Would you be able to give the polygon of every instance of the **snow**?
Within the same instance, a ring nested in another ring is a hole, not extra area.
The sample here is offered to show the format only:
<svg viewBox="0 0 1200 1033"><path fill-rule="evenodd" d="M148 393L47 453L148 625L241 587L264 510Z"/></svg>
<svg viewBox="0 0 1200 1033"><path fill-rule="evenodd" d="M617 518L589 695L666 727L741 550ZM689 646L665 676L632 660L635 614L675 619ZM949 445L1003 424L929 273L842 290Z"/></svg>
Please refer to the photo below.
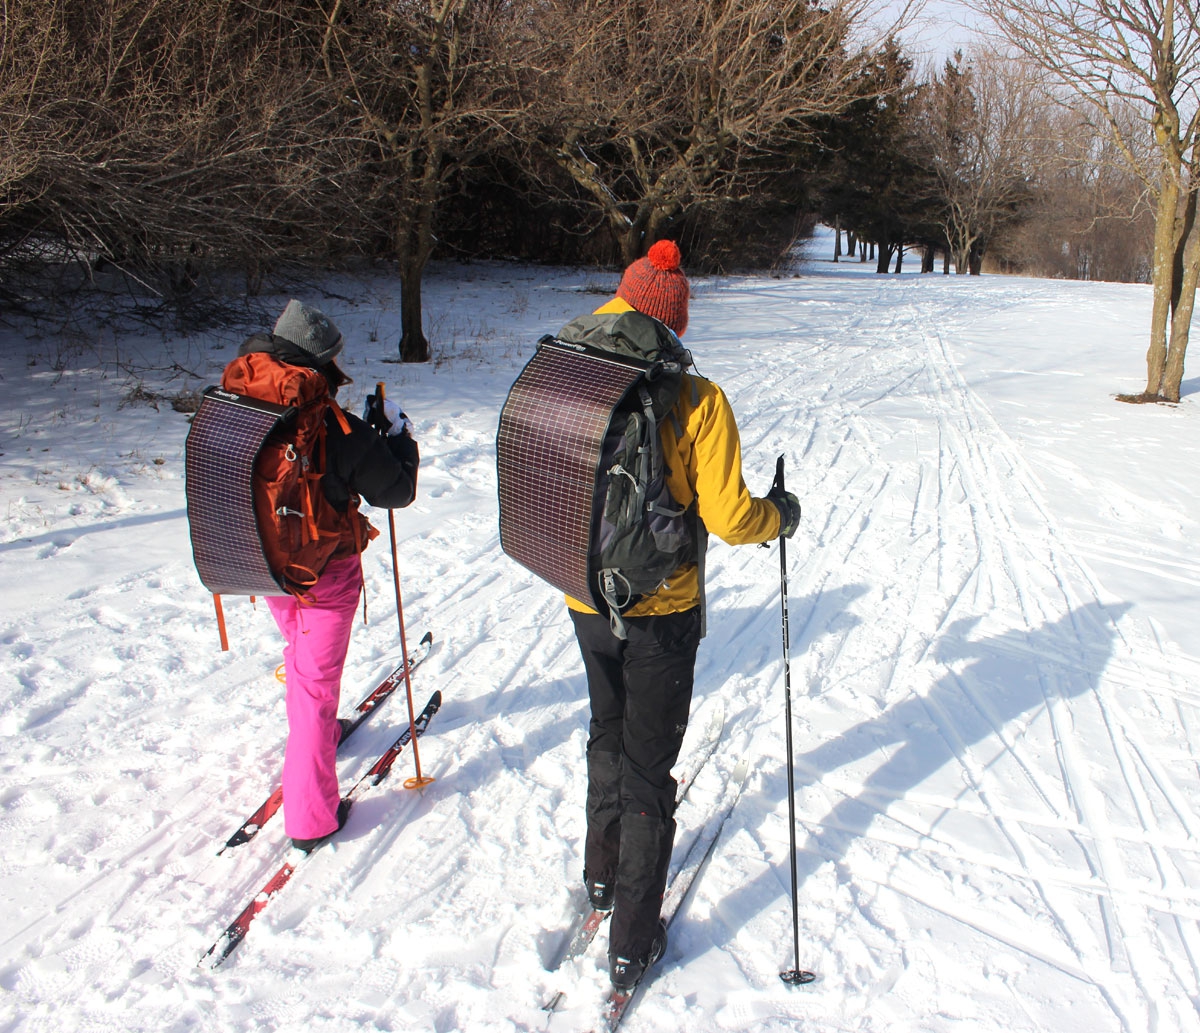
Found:
<svg viewBox="0 0 1200 1033"><path fill-rule="evenodd" d="M765 493L780 453L806 515L788 550L800 960L818 981L788 989L778 974L794 965L778 549L710 547L708 636L701 646L691 733L723 701L726 735L678 816L684 838L744 757L750 773L715 849L680 911L658 976L627 1016L625 1029L1109 1033L1200 1029L1200 744L1199 379L1188 380L1179 406L1124 406L1113 395L1143 388L1148 287L993 277L877 276L858 262L834 264L824 236L792 274L695 279L688 345L736 408L750 487ZM219 652L213 607L190 562L183 484L187 416L144 399L214 383L242 334L53 336L0 331L0 643L0 1031L583 1030L595 1027L605 975L602 945L557 975L546 972L580 897L587 700L581 665L560 595L506 558L498 546L493 439L500 405L538 337L606 299L616 275L485 263L434 267L425 296L437 361L418 368L393 363L400 295L393 280L332 278L306 295L345 330L353 405L380 379L414 419L423 451L419 501L395 516L408 641L432 629L436 649L413 680L416 704L440 688L447 700L419 751L428 789L404 789L414 759L405 752L390 780L362 795L342 836L301 868L221 969L196 962L283 858L278 818L249 847L215 852L277 780L285 731L278 634L264 606L226 599L232 651ZM384 534L365 554L370 622L356 624L344 682L343 713L399 658L386 515L373 513ZM408 721L405 701L394 698L348 745L340 770L349 787ZM567 998L554 1016L539 1005L560 988Z"/></svg>

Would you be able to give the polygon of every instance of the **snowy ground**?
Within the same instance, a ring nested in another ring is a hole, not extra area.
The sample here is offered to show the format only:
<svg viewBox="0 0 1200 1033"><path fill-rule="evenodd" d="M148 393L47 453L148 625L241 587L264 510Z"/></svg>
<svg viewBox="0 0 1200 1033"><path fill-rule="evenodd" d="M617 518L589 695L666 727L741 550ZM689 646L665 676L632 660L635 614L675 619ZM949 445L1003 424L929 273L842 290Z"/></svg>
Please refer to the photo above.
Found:
<svg viewBox="0 0 1200 1033"><path fill-rule="evenodd" d="M1149 288L989 277L875 276L858 263L833 265L823 240L797 276L695 279L689 340L702 372L723 385L739 415L749 484L764 493L780 453L806 516L789 548L801 963L820 976L810 987L788 990L777 976L793 959L778 549L711 547L709 633L699 656L694 729L723 701L726 736L679 818L685 832L742 758L751 761L744 791L678 920L656 980L626 1019L628 1030L933 1031L1090 1033L1200 1030L1200 597L1197 384L1177 407L1124 407L1112 395L1142 389ZM232 652L220 653L212 607L190 563L182 479L187 417L144 399L215 381L241 333L187 339L0 336L0 738L0 1031L583 1030L594 1027L605 975L601 950L555 977L545 969L578 902L587 708L581 667L561 599L498 549L493 438L500 404L538 336L604 300L616 276L480 264L435 269L426 298L439 361L418 369L393 364L399 290L387 280L330 283L319 303L347 333L352 402L382 378L415 419L423 451L420 501L396 516L409 641L432 629L437 649L413 682L419 704L436 687L447 701L420 753L434 784L418 794L394 778L360 800L341 839L302 868L223 969L206 971L196 961L281 858L281 821L242 851L214 852L277 777L285 728L277 633L264 607L227 599ZM346 707L398 657L387 532L366 555L371 622L355 630L343 693ZM407 720L396 700L356 737L341 769L348 786ZM538 1006L559 988L568 996L553 1017Z"/></svg>

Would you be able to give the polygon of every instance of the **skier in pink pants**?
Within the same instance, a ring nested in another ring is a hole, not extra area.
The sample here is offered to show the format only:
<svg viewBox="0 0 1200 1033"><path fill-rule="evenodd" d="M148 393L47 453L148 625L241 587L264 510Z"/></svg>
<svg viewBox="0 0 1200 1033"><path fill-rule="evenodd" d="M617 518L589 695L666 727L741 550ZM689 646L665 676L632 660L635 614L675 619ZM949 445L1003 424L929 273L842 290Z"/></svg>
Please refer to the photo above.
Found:
<svg viewBox="0 0 1200 1033"><path fill-rule="evenodd" d="M351 628L363 583L360 553L370 538L350 528L359 498L381 508L402 508L415 500L419 453L409 420L390 399L382 404L369 395L364 420L342 411L348 433L330 408L326 415L325 468L319 484L326 500L348 524L337 548L301 599L293 596L268 597L267 603L285 639L286 704L289 728L283 772L283 802L286 832L297 848L309 851L344 825L349 808L339 797L335 758L340 732L337 716L341 676L348 649ZM292 299L269 334L255 334L240 346L239 357L263 352L281 363L319 370L328 381L331 394L350 380L333 361L343 346L343 337L331 320L317 310Z"/></svg>
<svg viewBox="0 0 1200 1033"><path fill-rule="evenodd" d="M349 645L350 633L362 585L360 558L355 556L329 562L312 591L312 602L302 602L291 596L267 597L267 604L285 638L286 704L289 729L283 771L286 833L295 841L319 840L345 822L339 819L339 791L335 761L340 729L337 720L341 676Z"/></svg>

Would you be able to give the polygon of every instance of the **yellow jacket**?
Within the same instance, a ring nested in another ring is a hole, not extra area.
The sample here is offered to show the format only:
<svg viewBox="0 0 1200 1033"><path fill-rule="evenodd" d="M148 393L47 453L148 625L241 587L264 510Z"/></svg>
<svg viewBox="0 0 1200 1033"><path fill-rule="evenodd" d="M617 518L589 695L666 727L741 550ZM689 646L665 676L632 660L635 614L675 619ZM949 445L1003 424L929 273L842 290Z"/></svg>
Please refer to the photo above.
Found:
<svg viewBox="0 0 1200 1033"><path fill-rule="evenodd" d="M675 419L665 418L660 425L667 483L676 502L685 507L696 499L698 513L708 531L731 545L752 544L776 538L780 529L780 512L774 503L751 495L743 480L739 432L731 407L719 386L698 376L686 374L674 412L683 431L682 437L677 436ZM684 565L657 590L634 606L624 616L633 617L683 612L698 605L701 597L697 566L693 563ZM595 311L601 313L632 311L632 306L616 297ZM581 612L597 612L591 607L567 595L567 607Z"/></svg>

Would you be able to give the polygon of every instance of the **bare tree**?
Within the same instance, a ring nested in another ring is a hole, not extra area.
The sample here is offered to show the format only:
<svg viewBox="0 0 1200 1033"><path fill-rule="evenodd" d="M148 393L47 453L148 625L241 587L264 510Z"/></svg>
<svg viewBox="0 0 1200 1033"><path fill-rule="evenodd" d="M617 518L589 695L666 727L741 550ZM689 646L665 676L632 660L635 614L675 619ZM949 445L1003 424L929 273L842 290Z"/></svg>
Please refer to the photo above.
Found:
<svg viewBox="0 0 1200 1033"><path fill-rule="evenodd" d="M817 6L805 0L638 0L626 4L601 0L550 0L530 6L528 18L537 44L526 63L526 125L565 174L604 216L620 246L622 261L631 262L691 205L731 200L754 188L754 162L811 136L810 120L841 110L853 97L861 57L850 49L850 30L864 20L868 0L840 0Z"/></svg>
<svg viewBox="0 0 1200 1033"><path fill-rule="evenodd" d="M1147 383L1143 394L1124 398L1133 401L1178 401L1200 266L1200 237L1195 218L1200 169L1197 135L1200 130L1200 23L1194 0L988 0L974 0L980 9L990 16L1006 40L1060 79L1094 112L1105 130L1153 195L1156 203L1154 255L1151 274L1154 294L1147 361ZM1131 135L1122 114L1131 103L1146 113ZM1143 161L1139 136L1151 135L1150 161Z"/></svg>
<svg viewBox="0 0 1200 1033"><path fill-rule="evenodd" d="M511 39L519 21L519 5L497 0L335 0L329 7L322 57L328 78L344 92L346 122L353 126L357 158L373 180L373 205L388 225L401 282L402 332L399 348L403 362L427 362L432 351L424 333L421 292L423 273L436 244L436 218L458 174L489 151L505 131L515 99L511 69Z"/></svg>
<svg viewBox="0 0 1200 1033"><path fill-rule="evenodd" d="M160 290L184 291L205 262L242 263L251 273L278 256L307 257L355 245L343 167L325 142L338 133L335 106L305 61L295 60L312 41L304 36L304 4L267 0L250 12L240 0L200 0L182 7L167 0L124 0L99 5L57 0L7 0L0 41L0 239L9 255L22 249L106 259Z"/></svg>
<svg viewBox="0 0 1200 1033"><path fill-rule="evenodd" d="M1037 112L1045 106L1045 95L1035 68L1028 63L1005 58L991 51L979 48L964 61L960 53L921 92L921 126L927 152L939 186L942 231L953 252L956 272L978 274L987 245L1030 197L1035 168L1034 130Z"/></svg>
<svg viewBox="0 0 1200 1033"><path fill-rule="evenodd" d="M358 253L395 255L400 266L403 312L402 357L420 361L430 357L422 326L420 283L435 240L435 217L456 172L491 142L513 91L501 26L512 25L516 6L504 0L233 0L110 0L104 4L66 0L6 0L0 37L0 256L22 249L39 255L55 244L69 254L104 257L145 281L185 289L203 263L243 262L254 275L274 260L317 261Z"/></svg>
<svg viewBox="0 0 1200 1033"><path fill-rule="evenodd" d="M1060 103L1048 106L1037 115L1038 179L1032 204L1023 206L1019 222L1003 231L988 256L1006 271L1033 275L1149 283L1154 232L1154 212L1145 187L1108 135L1100 131L1079 109ZM1150 145L1149 134L1129 133L1128 140ZM1136 111L1127 112L1129 124L1145 121Z"/></svg>

